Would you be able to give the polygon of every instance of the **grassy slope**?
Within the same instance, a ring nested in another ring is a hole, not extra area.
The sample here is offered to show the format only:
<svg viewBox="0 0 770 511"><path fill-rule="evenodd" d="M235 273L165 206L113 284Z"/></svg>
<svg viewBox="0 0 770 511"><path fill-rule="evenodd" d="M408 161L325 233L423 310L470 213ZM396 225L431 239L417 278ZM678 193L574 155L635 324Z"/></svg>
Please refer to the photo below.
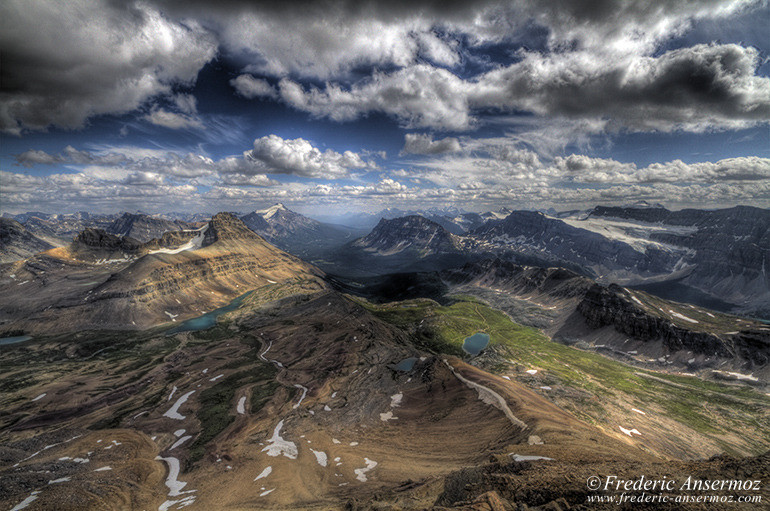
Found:
<svg viewBox="0 0 770 511"><path fill-rule="evenodd" d="M644 409L648 404L663 408L668 417L700 433L719 438L721 434L737 430L754 431L756 436L745 441L759 453L770 446L770 430L759 426L770 421L770 397L749 387L726 385L691 377L667 374L632 367L591 352L586 352L554 342L536 329L519 325L511 321L505 314L471 298L455 296L460 301L450 306L442 306L430 300L415 300L383 305L363 304L382 319L410 331L425 318L422 328L418 328L418 338L435 340L429 347L438 352L459 354L464 338L477 332L485 332L491 335L490 347L502 358L490 368L499 372L512 368L510 362L520 365L520 370L534 368L553 382L600 398L586 400L571 408L579 417L600 424L606 414L598 402L623 402Z"/></svg>

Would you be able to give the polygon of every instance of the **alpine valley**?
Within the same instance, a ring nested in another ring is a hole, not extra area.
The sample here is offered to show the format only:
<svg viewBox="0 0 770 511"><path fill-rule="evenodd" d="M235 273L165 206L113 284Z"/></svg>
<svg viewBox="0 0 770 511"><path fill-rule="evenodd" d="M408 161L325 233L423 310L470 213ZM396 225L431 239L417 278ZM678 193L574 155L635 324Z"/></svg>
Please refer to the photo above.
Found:
<svg viewBox="0 0 770 511"><path fill-rule="evenodd" d="M770 480L770 277L770 210L748 207L673 211L647 203L568 212L515 210L475 213L453 210L382 211L348 226L314 220L280 205L243 214L188 215L27 213L0 218L0 443L0 508L17 510L200 509L515 510L618 509L617 503L590 500L595 493L585 482L592 476ZM750 494L770 499L767 484ZM735 509L734 504L712 503L707 509ZM706 509L697 503L682 503L680 509Z"/></svg>

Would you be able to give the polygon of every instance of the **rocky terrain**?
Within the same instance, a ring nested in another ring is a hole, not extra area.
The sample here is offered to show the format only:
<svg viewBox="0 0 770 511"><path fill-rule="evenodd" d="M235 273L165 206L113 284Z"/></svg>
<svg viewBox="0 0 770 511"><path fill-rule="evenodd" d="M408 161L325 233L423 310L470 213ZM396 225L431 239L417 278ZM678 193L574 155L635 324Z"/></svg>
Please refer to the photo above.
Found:
<svg viewBox="0 0 770 511"><path fill-rule="evenodd" d="M579 341L585 348L594 349L621 360L642 365L699 373L706 377L754 382L770 380L770 327L763 323L694 306L665 300L649 294L615 285L601 285L588 278L560 268L525 267L498 259L466 264L461 268L443 271L440 275L456 292L471 293L505 311L517 321L541 328L560 341L571 344Z"/></svg>
<svg viewBox="0 0 770 511"><path fill-rule="evenodd" d="M316 262L323 270L337 275L358 277L380 275L402 271L415 271L441 269L455 266L468 260L468 255L463 248L462 239L448 231L440 225L421 216L414 215L390 220L382 219L370 233L333 251L328 252L324 258Z"/></svg>
<svg viewBox="0 0 770 511"><path fill-rule="evenodd" d="M46 251L23 261L0 266L0 283L6 290L6 299L0 306L0 318L2 331L46 332L53 328L70 331L86 328L145 328L169 321L179 321L226 304L249 289L266 288L290 278L301 286L323 287L318 270L271 245L250 230L235 216L223 213L214 216L202 229L169 234L145 244L133 239L109 234L103 231L86 229L69 246Z"/></svg>
<svg viewBox="0 0 770 511"><path fill-rule="evenodd" d="M112 234L134 238L142 242L147 242L153 239L162 237L164 233L183 230L195 227L187 222L176 220L172 221L143 214L138 214L124 213L122 216L116 219L105 228L106 231Z"/></svg>
<svg viewBox="0 0 770 511"><path fill-rule="evenodd" d="M768 436L746 434L754 422L767 420L768 397L754 390L717 385L708 389L713 430L701 430L698 405L687 415L669 405L690 406L688 395L698 386L696 378L668 381L666 374L645 371L640 377L621 364L559 345L475 302L462 301L445 308L426 300L378 305L329 290L298 289L286 280L275 287L291 286L272 300L253 294L208 330L91 331L38 336L34 340L5 347L0 357L3 414L0 418L0 505L11 508L27 501L32 509L442 509L593 508L586 499L605 493L587 490L586 477L601 474L729 477L767 473ZM483 326L495 340L478 358L461 350L462 338ZM720 453L728 445L734 456L693 462ZM630 388L615 386L622 378L634 383ZM228 231L233 241L240 233Z"/></svg>
<svg viewBox="0 0 770 511"><path fill-rule="evenodd" d="M770 247L770 212L758 208L740 207L716 211L695 210L669 211L664 208L645 206L618 208L598 207L588 213L577 211L555 216L529 211L504 211L482 215L460 214L451 222L448 216L421 217L416 215L381 221L369 234L341 250L329 252L318 264L332 273L354 277L375 273L439 270L492 256L531 266L566 268L605 284L614 283L638 289L665 298L721 311L767 317L770 303L770 278L765 270Z"/></svg>
<svg viewBox="0 0 770 511"><path fill-rule="evenodd" d="M6 263L24 259L39 252L53 248L53 245L29 232L24 226L17 221L5 218L0 218L0 263Z"/></svg>
<svg viewBox="0 0 770 511"><path fill-rule="evenodd" d="M104 215L81 212L70 214L51 214L40 212L29 212L17 215L9 215L9 217L19 222L30 232L55 246L65 246L76 236L86 228L93 228L106 229L119 215Z"/></svg>
<svg viewBox="0 0 770 511"><path fill-rule="evenodd" d="M147 242L93 228L83 229L69 244L0 266L2 348L0 358L0 507L11 509L372 509L413 510L615 509L622 491L590 489L585 482L591 476L733 479L770 476L770 433L758 425L770 422L769 372L770 328L760 322L662 298L635 288L599 283L586 272L519 264L499 258L468 261L468 253L481 258L480 241L455 234L420 216L381 221L371 234L345 246L351 268L445 269L438 271L340 279L275 247L230 213L219 213L197 228L166 232ZM768 499L764 485L757 490L717 494ZM548 219L529 227L534 232L552 232ZM477 349L468 344L477 333L488 337ZM736 509L732 504L715 503L707 509ZM684 503L681 509L703 509L702 503Z"/></svg>
<svg viewBox="0 0 770 511"><path fill-rule="evenodd" d="M305 259L312 260L324 256L329 250L333 250L363 234L363 230L320 222L290 210L282 204L277 204L267 209L255 211L240 218L249 228L280 248Z"/></svg>

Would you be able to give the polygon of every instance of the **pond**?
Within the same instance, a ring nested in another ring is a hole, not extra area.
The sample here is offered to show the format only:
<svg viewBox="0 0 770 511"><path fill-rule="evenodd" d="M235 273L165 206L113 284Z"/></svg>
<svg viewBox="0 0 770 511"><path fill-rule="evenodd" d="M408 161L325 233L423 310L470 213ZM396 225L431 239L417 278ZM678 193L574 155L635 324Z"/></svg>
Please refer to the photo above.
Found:
<svg viewBox="0 0 770 511"><path fill-rule="evenodd" d="M401 361L394 366L395 370L407 372L412 370L418 357L410 357Z"/></svg>
<svg viewBox="0 0 770 511"><path fill-rule="evenodd" d="M490 336L488 334L479 332L472 335L464 339L462 349L467 353L473 356L478 355L488 344L490 340Z"/></svg>
<svg viewBox="0 0 770 511"><path fill-rule="evenodd" d="M217 319L220 315L236 310L242 303L253 291L248 292L239 296L226 305L197 317L189 319L168 331L166 335L171 335L182 332L205 330L216 325Z"/></svg>
<svg viewBox="0 0 770 511"><path fill-rule="evenodd" d="M5 345L18 343L26 341L32 339L32 337L27 335L20 336L16 336L0 338L0 345Z"/></svg>

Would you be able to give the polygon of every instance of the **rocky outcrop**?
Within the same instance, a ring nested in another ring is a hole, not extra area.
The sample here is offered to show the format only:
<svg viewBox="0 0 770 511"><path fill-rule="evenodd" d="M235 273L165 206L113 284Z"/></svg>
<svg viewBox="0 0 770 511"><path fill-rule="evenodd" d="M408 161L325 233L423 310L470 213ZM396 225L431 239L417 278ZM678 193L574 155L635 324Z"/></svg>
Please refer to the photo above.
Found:
<svg viewBox="0 0 770 511"><path fill-rule="evenodd" d="M672 270L677 261L675 255L666 251L653 248L641 252L623 241L611 239L595 232L572 226L559 219L551 218L539 212L525 211L514 211L503 220L487 223L471 232L471 236L489 248L499 251L509 251L537 256L549 261L553 266L576 265L596 271L620 271L643 275L665 274Z"/></svg>
<svg viewBox="0 0 770 511"><path fill-rule="evenodd" d="M593 281L566 269L560 268L544 268L518 265L498 258L464 264L463 268L447 270L441 273L442 277L450 283L459 285L471 283L485 287L502 288L517 294L526 294L536 292L546 294L555 298L566 298L583 297L587 290L593 285Z"/></svg>
<svg viewBox="0 0 770 511"><path fill-rule="evenodd" d="M413 215L389 220L381 219L375 228L366 236L352 243L355 247L385 255L391 255L406 251L416 252L422 257L444 253L456 253L461 251L461 245L460 240L437 223L417 215Z"/></svg>
<svg viewBox="0 0 770 511"><path fill-rule="evenodd" d="M650 314L637 306L627 297L624 289L616 285L604 286L595 283L587 292L584 298L578 305L577 309L591 328L599 328L611 325L619 332L637 339L652 341L661 339L664 345L672 351L687 350L710 356L731 357L735 354L730 344L715 334L682 328L663 317Z"/></svg>
<svg viewBox="0 0 770 511"><path fill-rule="evenodd" d="M596 207L589 216L625 219L644 223L686 227L686 229L654 232L650 235L651 240L689 249L683 261L693 268L681 283L728 302L739 305L740 310L767 314L770 309L770 277L767 270L770 265L770 210L745 206L738 206L731 208L713 211L692 209L670 211L664 208L640 208Z"/></svg>
<svg viewBox="0 0 770 511"><path fill-rule="evenodd" d="M254 241L264 243L264 239L260 236L251 230L237 217L231 213L222 212L213 216L204 234L203 246L206 247L218 241Z"/></svg>
<svg viewBox="0 0 770 511"><path fill-rule="evenodd" d="M102 249L112 251L119 251L131 253L135 253L139 251L142 246L141 242L130 237L120 236L108 233L104 230L92 228L87 228L80 233L74 240L74 245L78 245L95 249Z"/></svg>
<svg viewBox="0 0 770 511"><path fill-rule="evenodd" d="M106 229L107 232L118 235L124 236L128 236L143 242L147 242L155 238L160 238L165 232L182 230L191 227L186 222L178 221L173 221L142 214L138 214L124 213L123 215L112 222Z"/></svg>

